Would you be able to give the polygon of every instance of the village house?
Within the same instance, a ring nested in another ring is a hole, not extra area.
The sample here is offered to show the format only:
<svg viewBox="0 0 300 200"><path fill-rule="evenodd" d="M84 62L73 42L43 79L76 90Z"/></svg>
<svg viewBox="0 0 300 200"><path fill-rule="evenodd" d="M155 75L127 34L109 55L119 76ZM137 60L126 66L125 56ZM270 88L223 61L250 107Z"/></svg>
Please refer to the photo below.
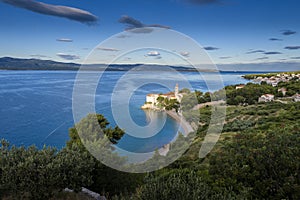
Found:
<svg viewBox="0 0 300 200"><path fill-rule="evenodd" d="M293 96L293 100L296 102L300 102L300 94L296 94Z"/></svg>
<svg viewBox="0 0 300 200"><path fill-rule="evenodd" d="M236 90L244 88L246 86L243 84L239 85L237 85L236 88Z"/></svg>
<svg viewBox="0 0 300 200"><path fill-rule="evenodd" d="M281 92L283 95L284 97L286 95L287 89L283 87L283 88L278 89L278 92Z"/></svg>
<svg viewBox="0 0 300 200"><path fill-rule="evenodd" d="M266 77L262 78L264 77L259 77L254 80L254 81L262 83L260 82L266 82L268 84L273 86L274 87L279 86L277 85L281 82L288 82L292 80L293 79L300 79L300 74L294 74L288 75L290 74L286 74L282 73L284 74L277 74L276 76Z"/></svg>
<svg viewBox="0 0 300 200"><path fill-rule="evenodd" d="M262 95L258 100L258 102L269 102L274 101L274 95L270 94L264 94L266 95Z"/></svg>

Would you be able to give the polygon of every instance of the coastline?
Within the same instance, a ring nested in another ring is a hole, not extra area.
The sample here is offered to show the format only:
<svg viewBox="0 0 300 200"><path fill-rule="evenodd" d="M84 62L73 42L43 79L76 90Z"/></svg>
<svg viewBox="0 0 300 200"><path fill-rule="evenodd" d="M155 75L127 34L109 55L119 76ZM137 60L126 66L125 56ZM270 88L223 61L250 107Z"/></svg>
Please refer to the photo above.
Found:
<svg viewBox="0 0 300 200"><path fill-rule="evenodd" d="M186 121L184 117L179 115L179 114L174 111L165 111L167 114L178 122L184 131L183 135L186 136L190 133L194 131L194 130L190 124Z"/></svg>
<svg viewBox="0 0 300 200"><path fill-rule="evenodd" d="M174 111L166 111L165 109L166 114L178 122L184 131L184 133L182 133L184 137L188 136L188 134L194 131L194 130L190 124L186 121L184 117L179 115L179 114ZM170 144L172 143L169 143L160 148L158 151L161 156L167 156L167 155L170 150Z"/></svg>

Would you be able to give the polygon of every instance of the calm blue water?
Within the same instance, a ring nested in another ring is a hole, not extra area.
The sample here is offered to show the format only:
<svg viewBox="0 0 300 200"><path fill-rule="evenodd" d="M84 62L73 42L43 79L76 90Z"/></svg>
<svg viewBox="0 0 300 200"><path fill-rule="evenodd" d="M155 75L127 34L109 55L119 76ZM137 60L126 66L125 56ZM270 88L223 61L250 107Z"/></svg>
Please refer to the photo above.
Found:
<svg viewBox="0 0 300 200"><path fill-rule="evenodd" d="M68 129L74 125L72 111L72 93L76 72L68 71L0 71L0 138L6 138L11 144L28 146L33 144L41 148L44 144L54 146L59 148L63 147L68 139ZM119 143L119 147L129 151L142 152L147 152L162 146L172 141L177 133L179 126L173 119L167 117L165 126L158 134L145 140L135 138L129 135L125 135ZM139 108L144 103L146 94L152 92L167 92L167 89L156 84L148 84L135 91L130 101L130 114L135 123L141 126L146 126L149 122L149 118L163 119L165 117L163 113L145 112ZM96 101L96 108L97 112L103 114L110 122L113 127L115 123L110 107L111 103L111 94L116 83L125 72L105 72L100 85L97 90ZM197 73L191 72L185 72L184 75L189 80L193 88L203 91L207 91L206 84ZM224 81L224 85L243 83L248 82L240 76L246 73L222 73L222 77ZM181 86L181 82L173 79L172 75L168 74L162 74L169 81L177 83ZM214 74L206 73L207 77L211 77L210 81L214 83ZM144 72L137 72L136 77L142 77ZM162 73L157 75L161 77Z"/></svg>

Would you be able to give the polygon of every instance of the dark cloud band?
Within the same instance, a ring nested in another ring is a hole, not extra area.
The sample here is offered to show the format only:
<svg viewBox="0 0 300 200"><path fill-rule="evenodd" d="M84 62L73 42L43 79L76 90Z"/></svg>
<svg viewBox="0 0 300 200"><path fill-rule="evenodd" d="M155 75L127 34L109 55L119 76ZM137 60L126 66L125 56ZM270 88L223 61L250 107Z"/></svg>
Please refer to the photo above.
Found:
<svg viewBox="0 0 300 200"><path fill-rule="evenodd" d="M112 52L121 51L118 49L114 48L102 47L98 47L97 50L108 51Z"/></svg>
<svg viewBox="0 0 300 200"><path fill-rule="evenodd" d="M154 30L151 28L158 28L171 29L169 28L171 27L158 24L144 24L140 21L129 16L125 15L119 19L119 22L127 25L126 31L130 31L136 33L150 33Z"/></svg>
<svg viewBox="0 0 300 200"><path fill-rule="evenodd" d="M219 57L219 59L229 59L233 57L228 56L221 56L223 57Z"/></svg>
<svg viewBox="0 0 300 200"><path fill-rule="evenodd" d="M286 47L285 48L285 49L290 50L296 50L300 49L300 46L288 46Z"/></svg>
<svg viewBox="0 0 300 200"><path fill-rule="evenodd" d="M58 38L60 39L56 39L56 41L61 42L73 42L73 40L68 38Z"/></svg>
<svg viewBox="0 0 300 200"><path fill-rule="evenodd" d="M284 30L283 29L282 34L286 36L293 35L297 33L296 31L288 30Z"/></svg>
<svg viewBox="0 0 300 200"><path fill-rule="evenodd" d="M266 60L270 58L268 57L261 57L259 58L254 59L256 60Z"/></svg>
<svg viewBox="0 0 300 200"><path fill-rule="evenodd" d="M250 54L261 53L265 53L265 51L263 50L253 50L248 52L245 54Z"/></svg>
<svg viewBox="0 0 300 200"><path fill-rule="evenodd" d="M271 38L268 40L273 41L282 41L282 39L276 38Z"/></svg>
<svg viewBox="0 0 300 200"><path fill-rule="evenodd" d="M67 54L63 53L57 53L56 55L61 58L65 59L66 60L76 60L80 59L80 57L76 55Z"/></svg>
<svg viewBox="0 0 300 200"><path fill-rule="evenodd" d="M283 54L280 52L266 52L263 54L268 55L274 55Z"/></svg>
<svg viewBox="0 0 300 200"><path fill-rule="evenodd" d="M205 50L210 51L214 50L218 50L220 48L215 47L207 46L209 47L204 47Z"/></svg>
<svg viewBox="0 0 300 200"><path fill-rule="evenodd" d="M64 6L57 5L53 5L40 2L32 0L0 0L1 1L8 4L12 5L16 7L22 8L35 12L42 14L49 15L66 18L72 20L78 21L82 23L92 24L96 22L97 21L97 17L89 12L76 8Z"/></svg>

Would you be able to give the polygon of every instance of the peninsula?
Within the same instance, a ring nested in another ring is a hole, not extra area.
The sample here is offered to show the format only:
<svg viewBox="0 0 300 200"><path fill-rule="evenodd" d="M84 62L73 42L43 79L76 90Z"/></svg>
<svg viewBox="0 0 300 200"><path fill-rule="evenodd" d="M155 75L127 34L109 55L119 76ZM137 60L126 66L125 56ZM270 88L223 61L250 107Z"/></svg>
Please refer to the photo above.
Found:
<svg viewBox="0 0 300 200"><path fill-rule="evenodd" d="M190 124L185 120L182 114L182 111L180 107L180 104L184 96L184 92L180 92L178 84L176 84L175 87L174 92L171 92L163 94L148 94L146 97L146 101L144 105L140 107L145 110L165 111L167 114L178 122L184 131L184 135L187 135L194 130Z"/></svg>
<svg viewBox="0 0 300 200"><path fill-rule="evenodd" d="M179 93L179 89L178 84L176 84L174 92L170 92L165 94L149 94L146 96L146 100L145 104L140 108L144 109L161 110L171 110L174 108L177 113L183 96L183 95Z"/></svg>

